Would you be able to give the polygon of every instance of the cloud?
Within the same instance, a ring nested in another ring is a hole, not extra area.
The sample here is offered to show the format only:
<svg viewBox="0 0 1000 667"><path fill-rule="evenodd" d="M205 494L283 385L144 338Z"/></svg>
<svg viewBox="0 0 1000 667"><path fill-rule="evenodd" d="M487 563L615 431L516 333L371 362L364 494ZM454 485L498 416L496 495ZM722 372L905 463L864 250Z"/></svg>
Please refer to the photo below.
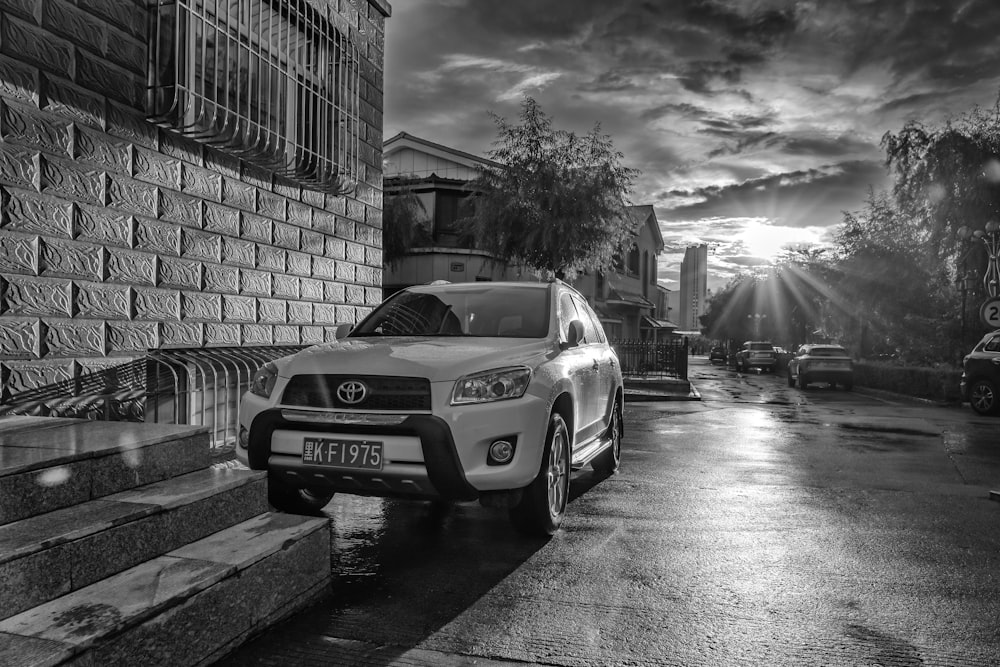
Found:
<svg viewBox="0 0 1000 667"><path fill-rule="evenodd" d="M992 106L1000 89L1000 4L992 0L838 0L619 0L505 0L407 0L396 3L387 22L384 109L387 136L402 130L479 156L488 151L496 132L487 110L513 120L526 93L536 99L558 128L586 132L598 121L628 164L641 170L632 201L655 206L668 247L659 265L661 279L674 278L686 243L710 242L713 280L723 280L760 259L732 244L759 223L789 236L795 229L819 238L842 221L844 211L860 210L869 191L889 185L879 141L886 132L897 132L908 119L934 124L978 106Z"/></svg>

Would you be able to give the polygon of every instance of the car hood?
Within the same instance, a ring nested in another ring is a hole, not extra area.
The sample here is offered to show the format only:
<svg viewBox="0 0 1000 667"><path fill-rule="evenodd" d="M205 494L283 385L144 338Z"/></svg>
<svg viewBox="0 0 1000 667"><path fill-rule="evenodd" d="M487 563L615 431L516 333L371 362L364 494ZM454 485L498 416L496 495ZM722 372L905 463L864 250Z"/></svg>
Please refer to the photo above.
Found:
<svg viewBox="0 0 1000 667"><path fill-rule="evenodd" d="M533 368L544 358L558 352L548 340L523 340L492 338L392 337L349 338L313 346L287 357L275 361L280 376L288 378L304 374L332 374L383 375L427 378L431 381L450 381L471 373L509 366L526 365Z"/></svg>

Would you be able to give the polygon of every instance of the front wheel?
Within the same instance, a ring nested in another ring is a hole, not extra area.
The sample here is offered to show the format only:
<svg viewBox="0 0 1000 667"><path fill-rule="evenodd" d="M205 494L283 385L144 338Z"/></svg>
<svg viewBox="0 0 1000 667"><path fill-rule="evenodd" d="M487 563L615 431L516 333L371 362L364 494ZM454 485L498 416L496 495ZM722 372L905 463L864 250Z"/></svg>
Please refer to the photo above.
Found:
<svg viewBox="0 0 1000 667"><path fill-rule="evenodd" d="M790 370L787 374L787 383L788 387L794 387L795 385L795 379L792 374Z"/></svg>
<svg viewBox="0 0 1000 667"><path fill-rule="evenodd" d="M800 372L797 378L797 387L802 390L806 390L808 383L806 376Z"/></svg>
<svg viewBox="0 0 1000 667"><path fill-rule="evenodd" d="M1000 397L997 393L997 388L991 380L980 379L974 382L971 386L969 392L969 399L970 405L975 412L982 415L993 415L1000 412Z"/></svg>
<svg viewBox="0 0 1000 667"><path fill-rule="evenodd" d="M551 536L557 531L563 518L568 500L570 473L570 461L569 457L570 443L569 433L564 420L558 413L553 413L550 417L540 470L534 480L524 491L521 501L510 510L509 514L511 522L518 531L531 536Z"/></svg>
<svg viewBox="0 0 1000 667"><path fill-rule="evenodd" d="M268 474L268 501L271 506L280 511L285 513L315 516L329 503L334 496L334 492L315 489L300 489L287 484L276 475Z"/></svg>
<svg viewBox="0 0 1000 667"><path fill-rule="evenodd" d="M606 432L607 439L612 443L591 463L593 469L600 474L609 476L614 474L618 471L620 463L622 429L621 404L616 401L612 414L611 421Z"/></svg>

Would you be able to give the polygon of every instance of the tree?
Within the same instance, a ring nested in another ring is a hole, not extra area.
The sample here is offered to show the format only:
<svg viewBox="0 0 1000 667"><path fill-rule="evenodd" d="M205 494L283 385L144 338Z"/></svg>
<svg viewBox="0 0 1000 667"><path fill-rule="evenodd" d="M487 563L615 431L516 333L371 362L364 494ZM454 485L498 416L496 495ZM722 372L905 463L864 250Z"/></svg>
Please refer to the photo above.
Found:
<svg viewBox="0 0 1000 667"><path fill-rule="evenodd" d="M989 112L978 107L938 128L930 128L914 121L908 122L898 134L888 133L882 139L887 164L895 178L892 194L899 211L911 222L911 228L921 230L921 238L937 258L957 259L962 250L956 247L955 230L964 225L974 230L983 228L987 222L1000 214L1000 98Z"/></svg>
<svg viewBox="0 0 1000 667"><path fill-rule="evenodd" d="M949 323L955 321L954 301L947 298L948 280L940 262L933 261L932 230L898 209L897 196L870 193L864 209L856 213L848 213L836 239L839 247L836 269L839 276L836 293L839 298L838 317L846 325L842 331L843 339L853 342L862 355L899 349L908 357L918 361L940 361L948 358Z"/></svg>
<svg viewBox="0 0 1000 667"><path fill-rule="evenodd" d="M474 212L467 221L474 233L478 247L491 253L501 260L564 276L583 270L600 270L610 267L614 255L632 234L627 212L629 194L638 171L621 165L622 154L614 150L610 137L601 133L599 123L583 137L568 131L553 129L552 122L533 98L525 97L518 125L513 125L491 112L499 134L488 156L500 167L483 167L471 187L477 193Z"/></svg>

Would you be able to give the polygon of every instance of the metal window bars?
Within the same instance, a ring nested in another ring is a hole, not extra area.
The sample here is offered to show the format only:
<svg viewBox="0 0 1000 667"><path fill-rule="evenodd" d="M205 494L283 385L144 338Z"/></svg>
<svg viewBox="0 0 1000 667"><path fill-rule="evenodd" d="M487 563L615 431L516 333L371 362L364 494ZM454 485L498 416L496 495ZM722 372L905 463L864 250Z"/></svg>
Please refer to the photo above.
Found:
<svg viewBox="0 0 1000 667"><path fill-rule="evenodd" d="M209 427L212 448L217 451L227 450L234 445L238 434L240 399L249 388L254 373L264 363L297 351L306 346L193 348L156 350L138 359L11 396L0 405L0 415L26 415L83 418L94 420L200 425Z"/></svg>
<svg viewBox="0 0 1000 667"><path fill-rule="evenodd" d="M340 194L353 190L360 178L361 88L359 49L337 26L334 11L309 0L151 0L148 8L150 40L147 86L147 117L152 121L309 187Z"/></svg>

